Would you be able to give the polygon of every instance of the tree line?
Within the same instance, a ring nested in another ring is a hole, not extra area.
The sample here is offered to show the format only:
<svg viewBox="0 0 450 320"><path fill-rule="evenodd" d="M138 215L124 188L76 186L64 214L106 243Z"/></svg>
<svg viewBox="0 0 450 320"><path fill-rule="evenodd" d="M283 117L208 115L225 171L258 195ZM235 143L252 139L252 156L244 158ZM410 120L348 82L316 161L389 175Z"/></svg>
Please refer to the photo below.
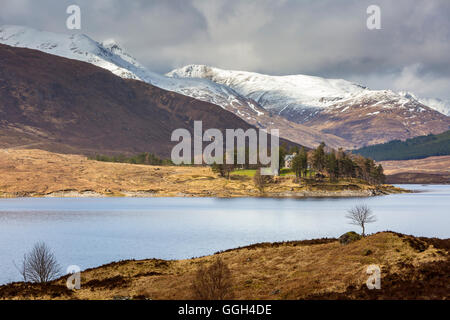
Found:
<svg viewBox="0 0 450 320"><path fill-rule="evenodd" d="M353 153L374 159L377 161L392 160L400 160L421 159L433 156L439 156L450 155L450 131L448 131L438 135L429 134L431 135L417 137L403 141L395 140L382 144L364 147L354 151Z"/></svg>
<svg viewBox="0 0 450 320"><path fill-rule="evenodd" d="M157 165L161 166L168 165L174 165L171 160L167 159L162 159L155 155L151 153L141 153L134 156L128 157L124 155L109 156L105 155L97 155L92 157L88 157L88 159L93 160L105 162L110 162L125 163L134 164L153 165Z"/></svg>
<svg viewBox="0 0 450 320"><path fill-rule="evenodd" d="M321 143L317 148L307 152L306 148L295 148L287 152L285 147L281 148L283 154L295 153L292 163L292 170L298 178L305 178L309 176L314 172L316 177L326 175L332 180L336 180L340 178L355 178L364 180L372 184L381 184L385 183L385 177L383 167L376 164L374 160L357 155L349 154L341 149L337 150L331 150L327 152L325 143Z"/></svg>

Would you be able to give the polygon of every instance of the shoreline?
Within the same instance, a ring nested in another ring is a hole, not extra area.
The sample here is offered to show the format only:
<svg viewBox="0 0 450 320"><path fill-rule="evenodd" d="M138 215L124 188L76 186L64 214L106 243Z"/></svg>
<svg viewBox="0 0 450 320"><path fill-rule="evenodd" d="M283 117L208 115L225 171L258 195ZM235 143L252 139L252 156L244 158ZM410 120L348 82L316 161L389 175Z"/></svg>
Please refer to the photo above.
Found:
<svg viewBox="0 0 450 320"><path fill-rule="evenodd" d="M308 190L296 191L275 191L264 193L231 194L207 193L203 194L185 193L158 192L146 191L122 191L107 193L102 193L91 190L82 191L70 190L55 191L47 194L34 192L18 192L10 193L0 192L0 199L40 198L221 198L219 199L250 198L293 199L324 198L362 198L389 195L393 194L414 193L418 192L391 186L387 187L363 190L319 191L318 190L312 191Z"/></svg>

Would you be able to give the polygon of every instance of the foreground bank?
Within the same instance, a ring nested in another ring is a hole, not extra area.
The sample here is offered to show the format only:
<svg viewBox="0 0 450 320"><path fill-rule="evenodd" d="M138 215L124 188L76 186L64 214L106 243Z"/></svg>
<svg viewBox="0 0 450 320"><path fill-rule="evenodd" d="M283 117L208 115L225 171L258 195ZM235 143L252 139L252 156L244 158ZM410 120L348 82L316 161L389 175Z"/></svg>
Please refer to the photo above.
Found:
<svg viewBox="0 0 450 320"><path fill-rule="evenodd" d="M335 183L320 181L301 185L295 182L292 177L276 177L262 190L256 186L251 177L244 175L231 175L230 179L218 177L209 167L165 166L153 166L116 163L108 163L90 160L83 156L75 155L58 154L40 150L24 150L2 149L0 153L0 174L3 178L0 182L0 197L105 197L109 196L148 197L363 197L405 192L405 190L387 185L379 186L370 185L360 180L353 179L341 180Z"/></svg>
<svg viewBox="0 0 450 320"><path fill-rule="evenodd" d="M227 251L210 256L195 259L171 261L159 260L125 261L113 263L81 272L81 289L73 291L66 289L66 277L44 285L37 284L15 283L0 287L0 298L5 299L190 299L196 298L195 287L199 268L211 266L219 257L229 270L229 284L227 295L235 299L326 299L330 298L361 299L450 299L450 289L448 285L450 239L420 238L389 232L383 232L345 244L337 239L325 239L280 243L264 243ZM381 290L368 290L366 284L368 276L366 268L370 265L377 265L381 271Z"/></svg>

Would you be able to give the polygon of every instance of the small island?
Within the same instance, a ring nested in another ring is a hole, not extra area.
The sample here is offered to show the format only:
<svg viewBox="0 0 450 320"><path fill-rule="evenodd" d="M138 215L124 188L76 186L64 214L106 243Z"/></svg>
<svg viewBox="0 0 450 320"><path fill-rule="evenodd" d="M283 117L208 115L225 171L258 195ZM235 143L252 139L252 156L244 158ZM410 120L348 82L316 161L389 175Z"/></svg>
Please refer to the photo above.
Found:
<svg viewBox="0 0 450 320"><path fill-rule="evenodd" d="M258 170L253 168L237 167L228 168L223 166L177 166L156 162L160 164L144 163L152 157L118 158L107 158L103 157L91 158L80 155L61 154L40 150L14 149L2 149L0 160L0 174L2 178L0 185L0 197L6 198L17 197L218 197L223 198L246 197L363 197L406 192L408 191L385 184L381 181L364 179L362 175L353 177L344 175L333 177L328 176L326 166L320 172L312 168L295 171L298 167L282 169L279 176L258 178ZM373 164L372 168L379 168ZM285 154L279 154L284 158ZM362 157L357 161L363 161ZM142 158L142 163L138 162Z"/></svg>

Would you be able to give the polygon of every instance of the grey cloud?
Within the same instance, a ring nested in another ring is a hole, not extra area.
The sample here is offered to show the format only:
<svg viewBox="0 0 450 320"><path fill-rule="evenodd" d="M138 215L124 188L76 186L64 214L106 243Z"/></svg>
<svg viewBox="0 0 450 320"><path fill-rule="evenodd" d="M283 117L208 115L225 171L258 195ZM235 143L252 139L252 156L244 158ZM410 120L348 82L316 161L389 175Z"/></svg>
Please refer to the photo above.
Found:
<svg viewBox="0 0 450 320"><path fill-rule="evenodd" d="M70 4L76 3L81 6L83 19L82 32L99 41L111 38L116 39L133 55L154 71L162 73L189 63L207 64L229 69L245 70L279 75L301 73L329 77L349 79L377 89L409 90L424 96L450 98L450 1L446 0L302 0L240 0L140 0L134 1L106 0L53 1L49 0L1 0L0 24L21 24L54 32L69 32L65 28L65 8ZM381 6L382 30L369 31L366 27L366 9L371 3Z"/></svg>

